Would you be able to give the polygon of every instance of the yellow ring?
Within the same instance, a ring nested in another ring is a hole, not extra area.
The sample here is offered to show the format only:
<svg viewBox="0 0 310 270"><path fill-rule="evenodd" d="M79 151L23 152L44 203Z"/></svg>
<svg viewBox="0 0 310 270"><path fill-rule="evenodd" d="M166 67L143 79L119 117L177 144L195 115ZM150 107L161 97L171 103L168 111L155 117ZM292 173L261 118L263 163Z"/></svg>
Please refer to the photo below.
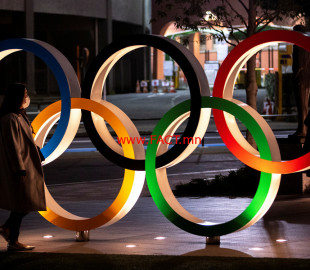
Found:
<svg viewBox="0 0 310 270"><path fill-rule="evenodd" d="M90 218L83 218L70 213L63 209L54 199L49 192L45 185L45 190L47 206L47 211L38 212L47 220L53 224L64 229L79 231L90 230L102 226L108 226L118 221L128 213L137 201L139 197L143 187L145 176L145 171L136 171L125 169L123 184L116 198L108 208L97 216ZM89 110L105 119L111 126L116 133L118 137L122 137L137 136L136 130L127 132L123 121L121 120L123 115L116 115L112 110L108 108L111 104L107 106L88 99L78 98L71 98L71 109L75 110L78 109ZM52 104L42 111L36 119L32 123L35 133L42 131L44 139L52 124L53 125L57 120L61 107L61 100ZM138 155L144 154L144 149L142 144L133 144L129 143L122 146L125 157L135 159L135 150L139 153ZM81 119L75 119L77 122Z"/></svg>

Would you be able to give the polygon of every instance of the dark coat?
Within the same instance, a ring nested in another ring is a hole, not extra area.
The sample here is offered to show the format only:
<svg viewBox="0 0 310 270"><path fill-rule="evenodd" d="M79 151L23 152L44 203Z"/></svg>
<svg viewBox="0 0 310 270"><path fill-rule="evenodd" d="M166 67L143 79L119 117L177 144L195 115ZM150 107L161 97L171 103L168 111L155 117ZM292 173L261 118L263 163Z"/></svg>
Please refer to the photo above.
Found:
<svg viewBox="0 0 310 270"><path fill-rule="evenodd" d="M39 154L33 138L31 128L22 115L13 113L9 113L0 119L0 208L18 212L25 212L46 210L46 206L44 188L44 177ZM21 181L19 175L23 173L26 172L25 181Z"/></svg>
<svg viewBox="0 0 310 270"><path fill-rule="evenodd" d="M293 48L293 63L292 67L293 71L293 78L295 79L294 86L297 87L310 88L310 81L309 77L310 73L310 53L302 48L298 46L294 45Z"/></svg>

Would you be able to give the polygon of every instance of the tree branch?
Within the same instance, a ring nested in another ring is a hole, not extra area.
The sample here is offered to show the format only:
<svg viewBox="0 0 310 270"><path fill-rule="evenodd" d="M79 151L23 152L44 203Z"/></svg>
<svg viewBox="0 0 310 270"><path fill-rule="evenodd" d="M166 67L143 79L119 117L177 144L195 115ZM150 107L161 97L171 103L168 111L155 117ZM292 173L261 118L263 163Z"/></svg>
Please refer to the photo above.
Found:
<svg viewBox="0 0 310 270"><path fill-rule="evenodd" d="M242 0L238 0L238 1L243 7L248 14L249 10Z"/></svg>
<svg viewBox="0 0 310 270"><path fill-rule="evenodd" d="M240 33L246 37L246 32L241 30L237 27L234 27L229 19L228 20L226 16L225 20L226 18L227 24L230 26L224 26L220 23L222 22L216 21L211 22L209 21L204 21L207 27L211 28L216 31L222 31L223 33L223 30L219 30L215 27L222 28L229 28L230 30L231 35L235 38L238 43L239 43L239 40L234 36L233 32L236 31Z"/></svg>
<svg viewBox="0 0 310 270"><path fill-rule="evenodd" d="M238 28L237 28L232 25L232 21L228 18L227 14L222 15L224 16L226 21L229 26L230 30L231 30L230 33L235 40L236 40L238 44L240 43L239 39L235 36L234 31L235 30L243 34L244 34L245 38L247 36L246 32L243 31Z"/></svg>
<svg viewBox="0 0 310 270"><path fill-rule="evenodd" d="M217 28L211 28L220 34L223 39L224 39L226 43L230 45L235 47L237 45L233 43L228 40L223 30L215 29ZM238 39L234 39L236 40L238 44L240 43Z"/></svg>
<svg viewBox="0 0 310 270"><path fill-rule="evenodd" d="M237 16L242 22L245 26L247 29L247 23L244 18L231 4L229 0L226 0L226 2L232 11L236 13Z"/></svg>
<svg viewBox="0 0 310 270"><path fill-rule="evenodd" d="M262 19L260 23L262 23L264 21L265 23L264 24L261 28L258 28L258 26L261 24L257 24L257 30L256 33L262 32L279 14L276 11L273 16L266 19L266 17L264 20Z"/></svg>
<svg viewBox="0 0 310 270"><path fill-rule="evenodd" d="M257 27L257 29L256 33L262 32L270 23L271 21L267 23L260 28Z"/></svg>
<svg viewBox="0 0 310 270"><path fill-rule="evenodd" d="M268 24L274 20L278 15L279 17L279 12L277 11L274 12L269 14L267 12L265 13L257 19L256 20L256 24L259 25L265 21L269 22L268 23Z"/></svg>

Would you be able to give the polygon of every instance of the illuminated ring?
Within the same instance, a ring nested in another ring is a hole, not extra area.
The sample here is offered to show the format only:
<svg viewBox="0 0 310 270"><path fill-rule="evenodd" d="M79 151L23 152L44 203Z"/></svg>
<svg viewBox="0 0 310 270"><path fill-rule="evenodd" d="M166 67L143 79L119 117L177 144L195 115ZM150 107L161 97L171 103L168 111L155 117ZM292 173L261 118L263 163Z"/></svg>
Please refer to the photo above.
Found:
<svg viewBox="0 0 310 270"><path fill-rule="evenodd" d="M156 169L156 155L160 147L164 147L164 144L148 144L146 155L146 174L147 182L152 198L162 213L173 223L180 228L193 234L204 236L218 236L234 232L238 230L244 229L252 225L260 219L270 207L277 193L280 182L280 174L273 175L262 172L259 185L256 193L250 205L237 217L227 222L219 224L211 224L200 219L192 215L188 212L179 204L171 190L167 177L166 168ZM250 114L241 107L227 100L219 98L203 97L202 103L202 107L223 110L230 114L235 115L249 129L255 140L260 150L260 155L267 160L279 160L280 156L279 149L274 148L270 149L270 143L260 126ZM156 139L160 136L165 136L173 123L179 119L190 110L190 101L186 101L172 108L160 121L155 128L152 134ZM179 122L185 121L183 119Z"/></svg>
<svg viewBox="0 0 310 270"><path fill-rule="evenodd" d="M47 211L38 212L47 220L58 227L70 230L79 231L89 230L103 226L108 226L118 221L128 213L137 201L143 188L145 176L145 172L137 172L125 169L123 184L118 195L111 205L104 211L100 214L92 218L85 218L74 215L64 210L53 198L45 185ZM129 119L119 112L114 112L115 106L108 102L101 104L87 99L77 98L71 99L72 111L89 110L104 118L111 126L119 137L139 136L137 130L129 130L127 133L126 124ZM55 121L54 117L58 118L61 105L61 100L52 104L42 111L42 113L33 121L35 129L47 123L50 127ZM122 145L124 152L124 156L131 158L139 157L144 159L144 149L142 144L137 143L135 144L126 144ZM49 119L54 119L53 121L49 121ZM48 132L49 128L44 131Z"/></svg>
<svg viewBox="0 0 310 270"><path fill-rule="evenodd" d="M230 100L236 103L237 101L232 99L234 87L234 83L241 69L250 57L254 55L260 50L274 43L286 42L295 44L310 52L310 38L300 33L294 31L276 30L271 31L267 31L257 34L246 39L234 48L229 54L221 66L218 72L213 91L213 96ZM277 162L263 159L259 157L259 153L245 140L237 126L235 119L221 111L214 111L214 119L218 130L224 142L232 153L241 161L247 165L257 170L272 173L287 174L310 169L310 152L298 158L289 161L281 162ZM257 113L256 119L261 124L266 121ZM253 109L244 103L244 110L253 111Z"/></svg>
<svg viewBox="0 0 310 270"><path fill-rule="evenodd" d="M58 157L69 145L62 139L67 133L76 131L80 123L74 124L71 120L73 116L70 113L71 104L70 97L80 97L80 86L75 74L74 70L69 62L57 49L46 43L38 40L20 39L9 39L0 42L0 61L5 57L15 52L22 50L32 53L46 63L53 73L58 83L62 101L61 115L59 123L53 136L49 141L48 144L43 147L42 152L46 160L45 163L50 162ZM73 117L79 117L78 115Z"/></svg>
<svg viewBox="0 0 310 270"><path fill-rule="evenodd" d="M190 116L182 137L202 137L206 131L203 127L207 121L209 116L202 112L200 105L201 101L201 96L209 96L210 94L207 78L199 62L190 51L180 44L170 39L161 36L145 35L134 35L125 38L118 42L113 42L101 51L89 68L82 85L82 97L91 99L102 103L102 92L103 86L108 75L113 66L121 57L130 52L141 47L150 46L163 51L175 60L183 71L188 80L191 97L191 111ZM114 163L124 168L135 170L144 170L144 165L145 161L141 159L131 159L123 157L121 149L116 143L109 133L105 126L104 119L100 119L89 112L83 110L83 121L88 134L93 143L102 155ZM183 154L187 154L194 150L195 145L178 144L168 151L158 157L156 166L160 167L168 165L177 159ZM113 145L112 149L107 145ZM200 126L199 130L196 128Z"/></svg>

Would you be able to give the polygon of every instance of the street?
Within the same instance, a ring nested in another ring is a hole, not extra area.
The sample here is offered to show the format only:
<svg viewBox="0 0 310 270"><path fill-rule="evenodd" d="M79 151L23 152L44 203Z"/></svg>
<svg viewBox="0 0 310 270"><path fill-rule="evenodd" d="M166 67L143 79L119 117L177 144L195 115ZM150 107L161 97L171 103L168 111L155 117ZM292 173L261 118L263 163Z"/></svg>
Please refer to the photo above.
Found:
<svg viewBox="0 0 310 270"><path fill-rule="evenodd" d="M120 187L125 170L111 163L98 152L87 135L82 122L79 133L70 146L62 156L50 164L44 166L45 177L47 185L65 184L78 182L105 181L109 184L112 180L115 186ZM169 180L172 186L180 182L187 182L194 178L212 178L218 174L228 174L229 171L239 169L243 164L229 152L223 143L216 129L213 119L212 117L202 145L197 148L192 155L178 165L168 169ZM160 94L149 93L145 94L133 94L113 95L107 96L107 100L123 110L130 118L134 123L141 135L145 140L145 147L150 138L150 134L158 121L168 110L186 99L190 98L189 91L183 90L176 93ZM292 134L296 124L295 122L284 122L272 121L267 119L277 138L286 138L288 134ZM258 107L260 108L265 96L265 89L260 89L258 93ZM245 92L241 90L235 90L234 98L245 101ZM177 130L177 134L181 134L185 124ZM243 125L239 126L245 136L245 129Z"/></svg>
<svg viewBox="0 0 310 270"><path fill-rule="evenodd" d="M139 119L160 118L170 109L176 105L190 98L190 94L189 90L177 90L176 93L143 93L137 94L133 93L129 94L113 95L108 95L107 100L115 105L121 109L132 119ZM266 95L266 89L259 89L257 95L257 111L262 114L263 107L263 103L265 99ZM246 103L246 98L245 89L234 90L233 98L241 101Z"/></svg>
<svg viewBox="0 0 310 270"><path fill-rule="evenodd" d="M121 183L124 172L124 170L110 162L99 153L88 138L76 138L64 154L56 160L48 165L44 166L44 170L46 178L46 183L49 185L71 183L78 182L101 181L105 181L109 182L114 181ZM173 183L186 182L194 178L211 178L218 174L226 174L232 170L236 170L244 165L231 154L225 146L217 133L212 133L205 136L205 145L199 147L184 161L176 166L172 167L168 169L169 180ZM291 131L276 131L276 138L283 138L292 133ZM147 135L146 140L150 137Z"/></svg>

